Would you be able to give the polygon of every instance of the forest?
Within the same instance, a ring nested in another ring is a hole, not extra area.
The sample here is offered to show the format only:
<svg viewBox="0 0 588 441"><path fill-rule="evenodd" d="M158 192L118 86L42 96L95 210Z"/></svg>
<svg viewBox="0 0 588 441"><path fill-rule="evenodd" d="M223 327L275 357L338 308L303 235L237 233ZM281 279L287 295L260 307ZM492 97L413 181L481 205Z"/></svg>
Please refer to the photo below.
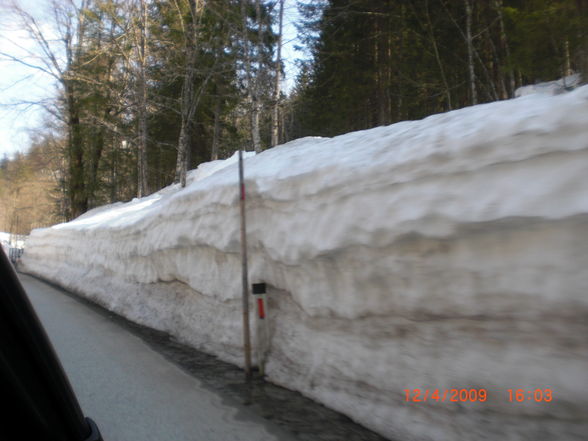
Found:
<svg viewBox="0 0 588 441"><path fill-rule="evenodd" d="M0 58L24 64L51 77L57 86L52 102L42 104L47 115L45 126L36 130L27 153L0 160L0 230L26 235L31 229L70 220L99 205L146 196L174 182L185 186L187 171L206 161L225 158L238 149L261 151L303 136L331 136L412 119L481 103L513 98L517 87L560 78L576 73L588 74L588 0L304 0L52 0L49 26L40 24L33 14L15 3L6 10L35 43L42 56L30 63L0 49ZM296 8L299 56L293 87L284 88L285 64L283 57L284 8Z"/></svg>

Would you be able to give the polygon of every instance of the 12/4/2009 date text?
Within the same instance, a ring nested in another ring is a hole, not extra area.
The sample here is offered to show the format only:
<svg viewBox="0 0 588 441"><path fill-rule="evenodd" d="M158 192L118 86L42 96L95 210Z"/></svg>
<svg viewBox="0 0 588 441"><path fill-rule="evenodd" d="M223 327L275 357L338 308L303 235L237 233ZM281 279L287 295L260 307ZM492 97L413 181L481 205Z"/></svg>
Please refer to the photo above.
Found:
<svg viewBox="0 0 588 441"><path fill-rule="evenodd" d="M486 389L447 389L443 390L437 389L405 389L405 401L416 402L438 401L445 402L463 402L467 401L472 402L483 402L487 400L488 396Z"/></svg>
<svg viewBox="0 0 588 441"><path fill-rule="evenodd" d="M489 395L487 389L478 389L472 388L470 389L463 388L459 389L404 389L405 401L410 402L426 402L430 401L443 402L483 402L487 401ZM526 401L543 402L551 402L553 398L553 394L551 389L535 389L531 390L523 389L508 389L504 398L513 403Z"/></svg>

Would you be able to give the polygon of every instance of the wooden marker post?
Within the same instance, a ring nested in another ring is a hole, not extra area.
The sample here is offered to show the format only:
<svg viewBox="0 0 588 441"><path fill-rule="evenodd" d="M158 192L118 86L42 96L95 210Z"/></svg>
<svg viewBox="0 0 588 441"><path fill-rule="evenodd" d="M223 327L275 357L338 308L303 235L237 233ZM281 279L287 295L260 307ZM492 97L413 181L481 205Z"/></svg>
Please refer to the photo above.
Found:
<svg viewBox="0 0 588 441"><path fill-rule="evenodd" d="M243 320L243 334L244 350L245 372L247 378L251 378L251 349L250 334L249 311L248 274L247 255L246 232L245 199L246 193L245 194L244 174L243 157L242 150L239 150L239 176L240 198L241 237L242 278L242 298Z"/></svg>

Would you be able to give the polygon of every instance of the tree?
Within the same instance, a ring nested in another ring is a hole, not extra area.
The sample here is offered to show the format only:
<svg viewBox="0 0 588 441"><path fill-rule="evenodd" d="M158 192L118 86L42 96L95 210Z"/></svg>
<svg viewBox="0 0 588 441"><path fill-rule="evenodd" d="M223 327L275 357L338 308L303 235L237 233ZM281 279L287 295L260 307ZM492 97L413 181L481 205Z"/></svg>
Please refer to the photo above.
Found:
<svg viewBox="0 0 588 441"><path fill-rule="evenodd" d="M17 153L12 160L5 157L0 168L0 230L10 232L14 234L28 234L32 228L44 227L66 219L54 210L56 197L59 198L56 175L52 173L57 158L53 151L52 139L47 138L34 139L33 145L26 154Z"/></svg>
<svg viewBox="0 0 588 441"><path fill-rule="evenodd" d="M241 33L241 42L242 64L241 81L245 94L245 110L249 118L249 126L251 141L255 152L261 152L264 147L264 137L262 133L262 127L265 117L264 112L266 103L274 99L275 93L275 82L272 78L275 72L276 65L271 58L276 38L271 28L272 18L271 14L273 5L257 0L253 3L246 0L241 2L241 16L242 20Z"/></svg>
<svg viewBox="0 0 588 441"><path fill-rule="evenodd" d="M279 145L279 112L281 89L281 81L282 61L281 57L282 41L283 26L284 4L284 0L279 0L278 27L277 51L275 71L275 80L274 97L272 119L271 146Z"/></svg>
<svg viewBox="0 0 588 441"><path fill-rule="evenodd" d="M207 75L205 81L195 88L195 82L197 63L199 56L200 32L201 21L205 6L203 2L199 0L187 0L189 13L186 15L181 13L180 5L177 10L180 14L180 22L184 30L185 69L183 75L183 81L181 99L181 125L178 143L178 151L176 169L176 182L180 182L183 188L186 184L186 176L190 150L191 138L196 110L205 87L211 75Z"/></svg>
<svg viewBox="0 0 588 441"><path fill-rule="evenodd" d="M464 0L464 2L466 13L466 38L468 57L468 63L469 81L471 93L471 101L474 106L478 101L477 97L476 80L474 65L473 54L473 44L471 27L472 17L472 7L469 0Z"/></svg>
<svg viewBox="0 0 588 441"><path fill-rule="evenodd" d="M230 0L85 0L80 4L69 1L62 4L54 0L53 22L64 48L57 47L31 14L15 6L13 12L28 28L43 54L38 63L12 57L16 61L51 75L61 87L53 106L46 106L58 123L46 132L57 138L62 131L66 142L62 153L68 169L59 176L69 202L60 206L67 210L67 218L74 217L97 205L147 194L151 188L160 188L175 180L185 185L187 169L211 157L221 157L231 149L242 146L247 136L244 129L248 116L243 114L244 102L242 94L242 60L245 53L258 60L259 53L263 55L252 70L252 85L260 72L261 97L267 100L271 75L265 72L272 62L271 55L274 42L269 31L268 5L261 3L264 32L253 26L244 41L241 37L240 1ZM249 48L261 47L250 52L243 49L244 43L250 43ZM254 9L249 9L252 24L255 18Z"/></svg>
<svg viewBox="0 0 588 441"><path fill-rule="evenodd" d="M516 86L559 78L570 72L578 72L585 63L588 22L585 2L572 0L495 0L491 2L432 0L416 0L409 2L398 0L326 0L299 2L303 19L300 28L303 40L310 53L310 58L299 78L288 108L291 131L297 136L317 135L328 136L390 123L404 119L421 118L430 114L477 103L512 97Z"/></svg>
<svg viewBox="0 0 588 441"><path fill-rule="evenodd" d="M147 64L147 9L145 0L139 0L140 8L140 15L138 29L138 41L136 45L136 61L138 66L137 91L137 104L138 110L137 114L138 124L138 189L137 196L141 197L149 193L148 180L147 142L148 138L147 123L147 80L146 76Z"/></svg>
<svg viewBox="0 0 588 441"><path fill-rule="evenodd" d="M59 48L55 47L46 36L35 18L15 3L12 7L12 12L31 38L36 44L42 56L37 64L16 58L4 52L0 54L33 69L40 71L54 78L61 87L60 107L62 112L59 116L67 126L67 153L68 165L67 188L70 204L70 217L76 217L86 211L88 207L88 197L85 179L85 169L81 122L80 117L80 86L85 80L78 75L79 64L86 37L86 12L88 5L88 0L83 0L78 7L73 1L59 2L54 0L50 3L54 13L54 20L53 24L63 46Z"/></svg>

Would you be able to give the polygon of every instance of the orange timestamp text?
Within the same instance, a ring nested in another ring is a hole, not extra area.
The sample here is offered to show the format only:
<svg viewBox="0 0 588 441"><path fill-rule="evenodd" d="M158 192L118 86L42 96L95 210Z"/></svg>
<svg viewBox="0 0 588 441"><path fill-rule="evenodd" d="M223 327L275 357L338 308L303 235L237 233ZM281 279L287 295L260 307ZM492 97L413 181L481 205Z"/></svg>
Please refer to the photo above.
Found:
<svg viewBox="0 0 588 441"><path fill-rule="evenodd" d="M446 402L485 402L488 397L487 389L467 389L463 388L463 389L410 389L405 389L405 401L410 402L425 402L429 401Z"/></svg>
<svg viewBox="0 0 588 441"><path fill-rule="evenodd" d="M406 402L484 402L488 400L489 395L487 389L466 388L444 389L420 389L404 389L404 397ZM526 389L520 388L518 389L508 389L504 397L510 402L514 403L531 401L536 402L550 402L554 399L552 390L547 388L543 389Z"/></svg>

